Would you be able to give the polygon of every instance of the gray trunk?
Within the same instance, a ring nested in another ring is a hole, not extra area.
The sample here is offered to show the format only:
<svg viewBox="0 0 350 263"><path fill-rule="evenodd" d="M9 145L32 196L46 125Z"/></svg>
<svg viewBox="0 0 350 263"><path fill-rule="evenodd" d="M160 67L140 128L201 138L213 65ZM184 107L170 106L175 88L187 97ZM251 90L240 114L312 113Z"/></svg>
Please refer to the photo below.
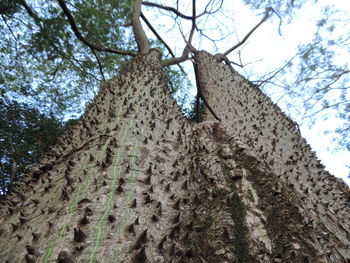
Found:
<svg viewBox="0 0 350 263"><path fill-rule="evenodd" d="M349 243L349 225L347 201L349 190L344 183L325 172L289 120L255 87L205 53L196 56L202 88L209 103L222 118L222 123L210 121L210 114L205 114L208 121L198 124L186 122L169 91L159 63L159 53L153 49L148 55L140 56L125 66L116 78L102 85L99 94L73 129L67 132L24 182L2 207L0 219L0 257L3 262L238 262L346 262L350 260Z"/></svg>

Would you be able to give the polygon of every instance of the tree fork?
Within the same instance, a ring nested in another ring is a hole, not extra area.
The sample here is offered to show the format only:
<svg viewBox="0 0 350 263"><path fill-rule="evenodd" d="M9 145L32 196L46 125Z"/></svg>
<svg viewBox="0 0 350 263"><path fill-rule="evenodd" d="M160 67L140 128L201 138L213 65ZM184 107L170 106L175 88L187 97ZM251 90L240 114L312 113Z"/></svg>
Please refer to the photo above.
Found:
<svg viewBox="0 0 350 263"><path fill-rule="evenodd" d="M161 65L159 51L153 49L146 55L141 54L123 66L119 75L108 82L102 83L99 93L85 113L46 155L20 187L23 197L16 193L7 198L0 215L0 259L16 262L54 262L123 262L179 261L193 263L202 261L213 262L309 262L313 263L346 262L350 260L349 243L349 208L346 204L349 190L345 183L327 173L286 116L255 86L205 52L195 54L202 91L210 104L223 120L219 123L209 114L205 115L206 120L199 124L187 121L170 93ZM67 156L64 162L61 156Z"/></svg>

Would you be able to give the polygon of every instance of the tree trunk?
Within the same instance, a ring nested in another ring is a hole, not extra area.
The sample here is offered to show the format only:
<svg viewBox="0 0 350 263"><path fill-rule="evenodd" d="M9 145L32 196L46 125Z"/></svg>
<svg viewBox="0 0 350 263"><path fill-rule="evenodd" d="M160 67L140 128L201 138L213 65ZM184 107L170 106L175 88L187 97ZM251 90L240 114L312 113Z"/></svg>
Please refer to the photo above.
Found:
<svg viewBox="0 0 350 263"><path fill-rule="evenodd" d="M205 114L207 121L197 124L186 121L168 89L160 64L158 50L151 50L149 54L139 56L125 66L117 77L102 85L98 95L79 121L46 156L33 172L2 207L0 219L0 257L3 262L233 262L345 262L350 261L348 204L349 190L345 184L324 171L297 132L286 117L255 87L209 55L201 52L196 57L203 94L216 113L222 117L222 122L210 121L210 113Z"/></svg>

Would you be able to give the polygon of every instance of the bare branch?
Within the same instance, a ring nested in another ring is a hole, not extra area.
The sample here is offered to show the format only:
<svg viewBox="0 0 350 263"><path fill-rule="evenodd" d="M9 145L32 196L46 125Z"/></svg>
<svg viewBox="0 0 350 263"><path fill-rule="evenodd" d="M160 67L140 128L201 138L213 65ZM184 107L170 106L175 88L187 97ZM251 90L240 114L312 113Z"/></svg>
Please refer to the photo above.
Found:
<svg viewBox="0 0 350 263"><path fill-rule="evenodd" d="M26 10L29 15L33 18L34 18L35 21L38 22L42 19L41 18L37 16L26 2L25 0L19 0L19 1Z"/></svg>
<svg viewBox="0 0 350 263"><path fill-rule="evenodd" d="M196 1L194 0L192 0L192 25L188 40L187 41L183 33L180 28L180 32L186 44L186 47L184 51L186 51L186 49L194 53L198 52L197 51L193 46L191 43L193 38L194 32L196 28Z"/></svg>
<svg viewBox="0 0 350 263"><path fill-rule="evenodd" d="M102 66L100 61L94 49L90 47L90 48L94 55L98 63L99 69L103 80L105 81L105 77L104 75Z"/></svg>
<svg viewBox="0 0 350 263"><path fill-rule="evenodd" d="M193 38L194 32L196 28L196 0L192 0L192 26L189 37L188 42L188 44L192 46L191 43Z"/></svg>
<svg viewBox="0 0 350 263"><path fill-rule="evenodd" d="M141 10L142 0L134 0L134 4L133 5L131 21L132 27L136 41L138 48L138 49L141 54L145 54L149 52L150 48L149 44L148 39L142 27L141 21L140 20Z"/></svg>
<svg viewBox="0 0 350 263"><path fill-rule="evenodd" d="M203 95L202 93L200 96L203 101L205 105L214 117L216 119L220 122L221 122L221 120L216 114L211 107Z"/></svg>
<svg viewBox="0 0 350 263"><path fill-rule="evenodd" d="M180 31L180 32L182 35L186 44L186 46L184 49L182 56L178 58L174 58L170 60L163 62L162 65L163 67L171 65L178 64L188 59L189 51L195 53L198 51L192 46L191 42L193 38L194 32L196 28L196 0L192 0L192 19L191 17L192 23L192 27L190 33L189 38L187 41L181 30Z"/></svg>
<svg viewBox="0 0 350 263"><path fill-rule="evenodd" d="M339 102L329 105L328 105L318 110L317 111L305 116L301 118L301 122L302 121L307 118L310 118L322 112L331 108L335 108L340 106L338 105L341 105L346 104L350 102L350 100L346 100L344 101Z"/></svg>
<svg viewBox="0 0 350 263"><path fill-rule="evenodd" d="M272 79L283 70L291 63L296 56L295 54L288 62L277 70L270 76L267 78L263 80L256 81L252 81L258 83L257 86L261 86L266 83L270 82L271 78Z"/></svg>
<svg viewBox="0 0 350 263"><path fill-rule="evenodd" d="M162 67L165 67L181 63L189 59L188 54L189 56L189 51L187 47L185 47L184 51L181 57L177 57L167 60L163 61L162 63Z"/></svg>
<svg viewBox="0 0 350 263"><path fill-rule="evenodd" d="M168 45L162 38L151 24L148 20L143 14L141 11L141 17L146 24L152 32L157 38L165 47L173 58L175 57L175 55L171 49Z"/></svg>
<svg viewBox="0 0 350 263"><path fill-rule="evenodd" d="M172 12L177 16L187 20L192 20L193 18L193 16L188 16L181 13L178 9L178 0L177 3L177 8L166 6L159 4L146 1L142 2L142 4L146 6L154 7L165 10L171 12ZM207 14L212 14L216 13L219 9L221 9L223 2L223 0L220 0L221 3L220 4L218 8L217 8L213 11L208 11L208 8L211 2L212 1L209 1L205 8L205 11L202 13L194 17L197 18Z"/></svg>
<svg viewBox="0 0 350 263"><path fill-rule="evenodd" d="M151 24L148 20L143 14L141 11L141 17L146 24L153 33L157 38L166 48L172 57L174 58L176 57L172 50L171 49L168 45L162 38ZM180 67L181 72L187 75L185 71L182 66L178 64L179 69Z"/></svg>
<svg viewBox="0 0 350 263"><path fill-rule="evenodd" d="M342 76L348 74L350 71L348 70L345 71L341 72L337 74L333 74L331 77L331 80L322 88L317 88L315 92L312 94L311 95L307 100L311 100L312 99L320 93L324 93L323 97L327 92L331 90L340 89L338 90L347 89L347 87L332 88L332 85L336 83Z"/></svg>
<svg viewBox="0 0 350 263"><path fill-rule="evenodd" d="M211 3L215 2L211 0L212 1L209 1L205 8L205 10L200 16L203 14L214 14L220 10L223 4L224 0L219 0L220 2L219 6L214 10L212 10L208 11L208 9ZM212 8L214 5L215 4L212 4Z"/></svg>
<svg viewBox="0 0 350 263"><path fill-rule="evenodd" d="M183 33L180 27L180 30L179 30L186 45L185 50L190 51L194 53L197 52L197 51L187 39L186 41L186 38ZM188 38L191 39L192 39L192 37Z"/></svg>
<svg viewBox="0 0 350 263"><path fill-rule="evenodd" d="M270 14L273 10L273 9L269 7L270 8L266 8L265 14L261 21L250 31L248 33L241 41L231 48L222 54L225 56L226 56L233 51L245 43L254 31L262 24L266 21Z"/></svg>
<svg viewBox="0 0 350 263"><path fill-rule="evenodd" d="M57 0L63 11L68 20L69 24L70 24L73 31L77 38L86 45L93 49L98 51L102 51L116 54L123 55L135 56L134 52L122 50L118 50L106 47L100 46L95 45L84 38L80 32L75 21L64 0ZM22 1L24 0L19 0Z"/></svg>
<svg viewBox="0 0 350 263"><path fill-rule="evenodd" d="M5 24L9 30L11 34L17 43L19 43L19 42L12 29L9 24L8 24L4 15L1 15L2 18Z"/></svg>
<svg viewBox="0 0 350 263"><path fill-rule="evenodd" d="M143 2L142 3L142 4L147 6L160 8L161 9L169 11L174 13L178 16L180 17L188 20L192 20L192 16L187 16L183 14L176 9L171 7L165 6L158 4L145 1Z"/></svg>

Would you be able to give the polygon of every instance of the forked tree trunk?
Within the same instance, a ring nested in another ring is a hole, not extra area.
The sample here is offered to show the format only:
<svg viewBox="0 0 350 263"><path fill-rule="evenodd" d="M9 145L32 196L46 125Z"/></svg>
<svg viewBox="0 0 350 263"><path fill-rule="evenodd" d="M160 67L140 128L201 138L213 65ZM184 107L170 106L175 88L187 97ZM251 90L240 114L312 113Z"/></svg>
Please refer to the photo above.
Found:
<svg viewBox="0 0 350 263"><path fill-rule="evenodd" d="M207 121L199 124L187 122L167 88L166 80L161 70L158 51L152 49L149 54L140 56L125 66L116 78L102 85L99 94L79 121L46 156L33 172L2 207L0 222L0 257L3 262L224 262L345 262L350 261L348 204L349 190L344 183L325 172L289 120L256 88L209 55L201 51L196 57L201 86L209 103L221 118L222 122L210 121L210 113L206 114Z"/></svg>

